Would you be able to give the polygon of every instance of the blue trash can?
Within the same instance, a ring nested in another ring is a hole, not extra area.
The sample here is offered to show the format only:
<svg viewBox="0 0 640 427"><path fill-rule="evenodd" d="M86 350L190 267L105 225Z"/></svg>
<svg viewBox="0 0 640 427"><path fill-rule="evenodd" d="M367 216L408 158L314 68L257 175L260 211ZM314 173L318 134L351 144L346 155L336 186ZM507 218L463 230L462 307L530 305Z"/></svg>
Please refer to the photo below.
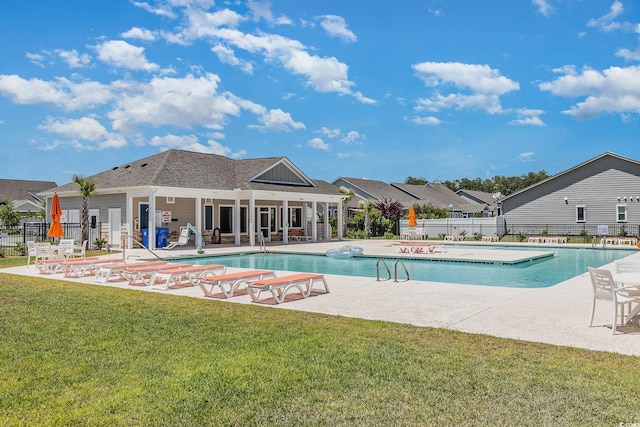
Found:
<svg viewBox="0 0 640 427"><path fill-rule="evenodd" d="M141 229L142 237L142 242L144 246L148 248L148 236L149 238L148 228L143 228Z"/></svg>
<svg viewBox="0 0 640 427"><path fill-rule="evenodd" d="M169 232L169 228L157 228L156 231L156 247L158 248L162 248L167 246L168 242Z"/></svg>

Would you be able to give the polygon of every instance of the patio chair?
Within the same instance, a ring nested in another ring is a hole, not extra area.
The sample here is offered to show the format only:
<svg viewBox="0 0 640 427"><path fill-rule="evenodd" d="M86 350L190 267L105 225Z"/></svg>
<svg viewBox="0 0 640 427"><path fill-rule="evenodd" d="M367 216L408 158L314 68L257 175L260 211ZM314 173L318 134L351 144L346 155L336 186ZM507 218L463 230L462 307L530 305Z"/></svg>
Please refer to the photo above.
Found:
<svg viewBox="0 0 640 427"><path fill-rule="evenodd" d="M609 270L588 267L588 269L592 285L593 301L591 317L589 326L593 326L593 320L595 312L596 300L612 301L614 305L614 312L612 328L612 334L615 334L618 322L619 305L621 309L620 311L621 327L630 319L625 319L624 313L625 305L628 307L631 314L631 303L640 304L640 295L636 295L630 294L627 290L637 290L637 286L618 286Z"/></svg>
<svg viewBox="0 0 640 427"><path fill-rule="evenodd" d="M51 244L50 242L38 242L34 244L35 248L35 256L34 263L37 263L39 261L43 261L52 259L56 258Z"/></svg>
<svg viewBox="0 0 640 427"><path fill-rule="evenodd" d="M183 246L188 244L190 240L190 231L188 227L183 229L182 228L178 241L172 242L168 242L170 243L166 246L161 249L171 249L177 246Z"/></svg>
<svg viewBox="0 0 640 427"><path fill-rule="evenodd" d="M26 242L27 246L27 267L29 267L31 258L34 258L34 262L35 262L36 256L36 250L35 241L28 241Z"/></svg>
<svg viewBox="0 0 640 427"><path fill-rule="evenodd" d="M84 258L86 255L86 249L88 244L88 240L84 240L81 246L74 246L71 250L69 254L69 257L73 258L80 257Z"/></svg>
<svg viewBox="0 0 640 427"><path fill-rule="evenodd" d="M298 241L304 240L308 241L313 237L311 236L306 235L297 229L291 228L293 229L289 229L290 234L289 237Z"/></svg>
<svg viewBox="0 0 640 427"><path fill-rule="evenodd" d="M275 272L271 270L250 270L241 272L219 275L206 275L199 277L196 281L196 285L200 287L206 297L214 298L220 296L227 298L233 297L238 288L243 284L245 284L250 280L260 280L275 277ZM214 293L215 287L219 287L222 293Z"/></svg>

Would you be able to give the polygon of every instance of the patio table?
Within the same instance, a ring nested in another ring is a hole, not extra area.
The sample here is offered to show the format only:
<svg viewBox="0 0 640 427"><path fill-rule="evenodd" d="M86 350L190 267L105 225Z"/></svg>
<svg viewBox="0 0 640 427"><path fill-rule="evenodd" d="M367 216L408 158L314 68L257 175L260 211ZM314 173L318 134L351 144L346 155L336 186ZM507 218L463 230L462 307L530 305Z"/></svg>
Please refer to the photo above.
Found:
<svg viewBox="0 0 640 427"><path fill-rule="evenodd" d="M624 272L622 273L612 274L613 280L621 286L637 286L636 290L632 289L626 291L631 295L636 296L640 296L640 272ZM631 310L627 317L627 321L629 320L639 313L640 313L640 304L637 304L636 307Z"/></svg>

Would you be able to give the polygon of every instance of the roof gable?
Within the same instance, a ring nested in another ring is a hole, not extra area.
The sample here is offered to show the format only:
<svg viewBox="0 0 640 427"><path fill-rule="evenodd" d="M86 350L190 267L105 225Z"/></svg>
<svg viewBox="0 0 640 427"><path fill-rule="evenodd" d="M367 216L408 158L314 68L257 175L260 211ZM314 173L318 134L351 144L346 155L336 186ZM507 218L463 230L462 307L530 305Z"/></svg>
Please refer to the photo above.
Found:
<svg viewBox="0 0 640 427"><path fill-rule="evenodd" d="M284 157L267 167L248 179L249 182L287 185L316 187L315 183L310 179L300 170L287 159Z"/></svg>
<svg viewBox="0 0 640 427"><path fill-rule="evenodd" d="M15 201L20 201L25 200L39 203L41 199L38 193L54 188L57 184L52 181L17 180L7 179L0 179L0 203L4 201L4 199L9 198Z"/></svg>

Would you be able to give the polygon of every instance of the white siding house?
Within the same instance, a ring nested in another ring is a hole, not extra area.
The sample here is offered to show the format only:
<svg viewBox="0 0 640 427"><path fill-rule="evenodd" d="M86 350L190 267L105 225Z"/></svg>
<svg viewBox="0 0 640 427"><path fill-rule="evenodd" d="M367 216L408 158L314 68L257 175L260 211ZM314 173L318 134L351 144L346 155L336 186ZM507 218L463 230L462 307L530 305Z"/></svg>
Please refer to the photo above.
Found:
<svg viewBox="0 0 640 427"><path fill-rule="evenodd" d="M640 162L607 152L603 154L502 199L502 211L511 234L522 232L529 234L538 234L544 230L551 234L579 235L583 233L590 235L598 235L598 226L607 226L609 235L637 235L640 222Z"/></svg>

